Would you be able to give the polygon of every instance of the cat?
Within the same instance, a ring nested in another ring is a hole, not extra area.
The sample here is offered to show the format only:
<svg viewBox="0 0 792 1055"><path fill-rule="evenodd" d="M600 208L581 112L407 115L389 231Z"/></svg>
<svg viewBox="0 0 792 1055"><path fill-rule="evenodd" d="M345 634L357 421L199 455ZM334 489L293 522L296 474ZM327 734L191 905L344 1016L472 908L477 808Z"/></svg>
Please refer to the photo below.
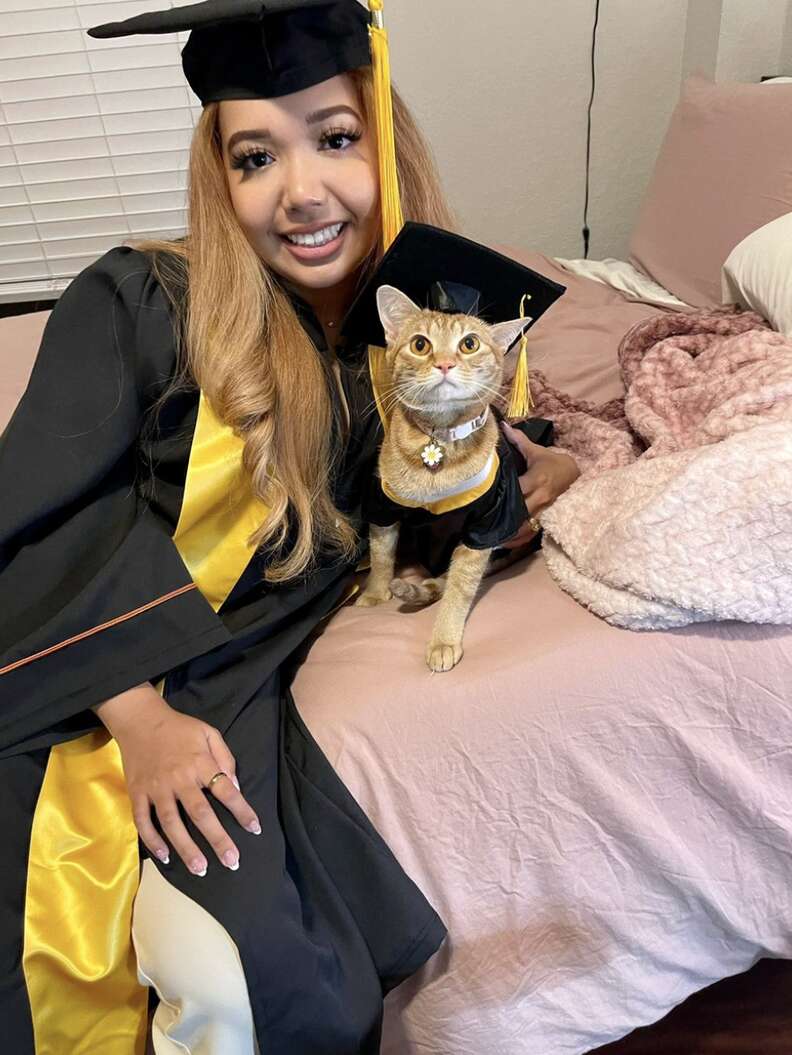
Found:
<svg viewBox="0 0 792 1055"><path fill-rule="evenodd" d="M494 546L475 548L460 541L454 548L446 576L425 579L420 586L395 577L395 556L403 511L454 500L455 491L479 496L478 509L485 505L489 531L503 493L509 494L507 523L498 544L516 532L526 515L514 469L496 456L501 431L489 406L500 396L505 354L526 326L524 317L491 325L472 315L420 308L393 286L381 286L377 292L377 307L386 338L385 356L391 385L381 396L388 421L378 460L379 485L383 499L370 522L370 574L356 605L373 607L395 597L412 604L441 600L426 651L426 663L434 673L452 669L462 657L465 624ZM503 470L511 472L506 493L496 477Z"/></svg>

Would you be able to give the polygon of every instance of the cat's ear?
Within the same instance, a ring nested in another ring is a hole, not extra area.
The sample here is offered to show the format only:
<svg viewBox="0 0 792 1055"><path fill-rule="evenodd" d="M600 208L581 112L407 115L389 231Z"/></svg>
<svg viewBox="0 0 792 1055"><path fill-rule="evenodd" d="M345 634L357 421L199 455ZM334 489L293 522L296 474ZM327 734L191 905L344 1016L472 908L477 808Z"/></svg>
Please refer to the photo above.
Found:
<svg viewBox="0 0 792 1055"><path fill-rule="evenodd" d="M394 287L387 285L382 285L377 289L376 297L378 312L385 333L386 339L389 344L395 340L408 319L420 313L421 309L416 305L404 294Z"/></svg>
<svg viewBox="0 0 792 1055"><path fill-rule="evenodd" d="M496 324L491 326L491 331L494 341L501 351L505 354L516 340L521 336L522 332L532 321L528 318L521 318Z"/></svg>

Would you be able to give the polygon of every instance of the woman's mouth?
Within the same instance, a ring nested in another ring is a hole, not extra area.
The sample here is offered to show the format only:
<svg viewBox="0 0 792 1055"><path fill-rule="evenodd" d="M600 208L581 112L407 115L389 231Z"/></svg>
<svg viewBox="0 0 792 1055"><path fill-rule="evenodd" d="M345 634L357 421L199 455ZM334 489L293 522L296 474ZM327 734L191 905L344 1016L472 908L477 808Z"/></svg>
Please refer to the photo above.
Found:
<svg viewBox="0 0 792 1055"><path fill-rule="evenodd" d="M333 256L341 247L348 224L344 223L337 223L309 233L297 233L281 235L282 240L288 250L294 257L303 262L325 261L329 257Z"/></svg>

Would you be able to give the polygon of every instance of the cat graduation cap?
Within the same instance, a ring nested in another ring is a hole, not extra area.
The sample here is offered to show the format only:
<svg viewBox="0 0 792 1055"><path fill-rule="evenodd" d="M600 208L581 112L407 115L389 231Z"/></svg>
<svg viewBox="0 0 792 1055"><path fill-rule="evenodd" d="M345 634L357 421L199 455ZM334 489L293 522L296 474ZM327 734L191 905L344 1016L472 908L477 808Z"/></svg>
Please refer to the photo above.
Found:
<svg viewBox="0 0 792 1055"><path fill-rule="evenodd" d="M525 417L531 407L526 358L526 331L565 292L565 288L498 252L461 236L429 225L409 222L404 225L346 316L342 334L350 341L368 343L375 395L388 386L387 371L381 350L386 342L377 306L377 290L382 286L393 286L420 307L442 312L471 315L493 324L524 318L519 359L513 381L507 417L516 419Z"/></svg>

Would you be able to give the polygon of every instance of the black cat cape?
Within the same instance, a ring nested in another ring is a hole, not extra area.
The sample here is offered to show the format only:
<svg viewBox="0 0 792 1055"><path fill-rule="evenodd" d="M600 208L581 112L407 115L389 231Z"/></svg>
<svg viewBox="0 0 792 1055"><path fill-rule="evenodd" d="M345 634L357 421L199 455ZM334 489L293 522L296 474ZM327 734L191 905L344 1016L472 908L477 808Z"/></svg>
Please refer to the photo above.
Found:
<svg viewBox="0 0 792 1055"><path fill-rule="evenodd" d="M383 994L424 964L444 940L445 927L342 784L301 721L288 690L290 656L347 595L352 567L327 558L308 577L281 587L263 583L264 556L246 543L263 512L239 481L240 440L218 422L197 390L167 391L175 370L174 332L168 302L143 253L119 247L77 277L60 299L48 323L29 387L0 443L0 483L5 504L0 539L0 800L5 855L0 882L0 1014L5 1049L17 1055L143 1055L147 993L136 982L129 913L139 877L139 850L117 748L89 708L143 681L160 682L169 705L219 728L236 759L242 791L261 819L262 836L248 835L215 803L241 852L239 871L225 869L190 822L188 828L210 863L206 878L193 877L173 852L170 865L156 864L168 881L214 916L237 944L248 984L258 1044L265 1055L369 1055L379 1050ZM365 370L341 368L352 423L346 434L336 384L332 384L344 453L334 484L337 505L355 519L376 459L380 423L362 412L372 397ZM302 322L332 370L321 329L305 305L295 304ZM153 406L163 396L154 428L147 432Z"/></svg>
<svg viewBox="0 0 792 1055"><path fill-rule="evenodd" d="M497 466L492 483L487 490L467 501L464 493L459 496L459 505L454 501L453 508L437 513L428 507L405 507L386 494L378 477L373 478L364 502L364 517L368 522L384 527L400 522L409 532L412 551L434 577L447 571L455 547L460 543L472 549L496 549L516 534L528 516L518 477L526 470L521 457L501 435L497 447ZM545 446L552 442L552 423L544 419L533 419L515 425L530 439ZM539 542L537 537L532 542L532 549L538 548Z"/></svg>

